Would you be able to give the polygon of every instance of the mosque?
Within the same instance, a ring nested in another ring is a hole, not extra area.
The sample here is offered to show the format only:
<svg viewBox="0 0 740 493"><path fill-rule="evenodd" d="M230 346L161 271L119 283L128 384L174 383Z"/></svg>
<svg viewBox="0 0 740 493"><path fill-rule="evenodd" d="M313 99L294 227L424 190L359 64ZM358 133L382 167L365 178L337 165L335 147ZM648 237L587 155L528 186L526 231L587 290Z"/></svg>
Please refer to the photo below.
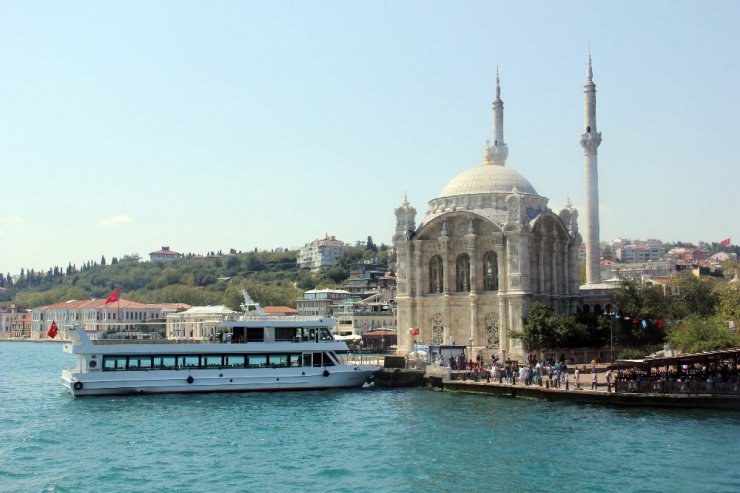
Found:
<svg viewBox="0 0 740 493"><path fill-rule="evenodd" d="M420 225L415 224L416 210L406 199L395 211L396 225L393 241L397 255L397 283L398 351L404 354L411 351L414 340L434 345L458 344L471 347L475 354L495 355L523 360L525 350L519 340L510 337L510 332L522 330L523 322L533 302L537 301L561 313L576 313L583 301L579 280L578 251L583 240L578 227L578 211L568 202L558 213L548 207L548 199L540 195L527 179L506 164L508 149L504 139L503 112L499 77L497 72L495 98L493 102L493 145L487 144L482 164L457 174L443 189L439 196L429 201L427 211ZM586 174L585 228L587 261L585 289L600 287L597 156L601 136L596 127L596 92L589 53L586 83L584 87L585 103L584 132L581 137Z"/></svg>

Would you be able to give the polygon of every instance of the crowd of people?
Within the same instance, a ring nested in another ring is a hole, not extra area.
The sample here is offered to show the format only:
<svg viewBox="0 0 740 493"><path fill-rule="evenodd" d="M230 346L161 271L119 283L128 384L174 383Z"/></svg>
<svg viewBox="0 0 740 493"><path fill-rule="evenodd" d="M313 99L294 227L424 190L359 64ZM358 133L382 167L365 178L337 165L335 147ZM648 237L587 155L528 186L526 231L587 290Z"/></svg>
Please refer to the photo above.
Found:
<svg viewBox="0 0 740 493"><path fill-rule="evenodd" d="M475 360L466 358L464 352L446 357L440 355L436 363L440 366L450 367L452 379L457 379L492 382L502 384L527 386L531 385L570 390L571 388L579 390L585 388L580 380L590 378L590 390L599 390L599 380L596 365L596 361L592 361L590 375L586 376L587 370L586 365L569 367L564 357L557 361L549 357L539 359L531 354L527 358L528 364L521 364L517 361L508 359L501 362L497 356L492 356L489 366L485 364L482 357L478 356ZM612 391L612 370L607 369L605 374L607 391Z"/></svg>
<svg viewBox="0 0 740 493"><path fill-rule="evenodd" d="M446 358L441 356L437 359L436 364L450 368L452 379L483 381L509 385L538 386L549 388L572 390L604 390L608 392L651 393L719 393L736 394L740 393L740 373L737 366L729 363L706 365L676 365L659 368L633 368L614 371L609 368L599 370L596 359L588 365L576 365L562 357L557 361L549 357L541 359L528 355L526 364L522 364L517 361L508 359L501 361L494 355L487 365L481 356L468 360L463 352Z"/></svg>
<svg viewBox="0 0 740 493"><path fill-rule="evenodd" d="M727 363L709 366L705 364L701 366L682 364L661 368L633 369L618 372L615 385L618 392L662 393L719 393L736 394L740 393L740 377L737 366Z"/></svg>

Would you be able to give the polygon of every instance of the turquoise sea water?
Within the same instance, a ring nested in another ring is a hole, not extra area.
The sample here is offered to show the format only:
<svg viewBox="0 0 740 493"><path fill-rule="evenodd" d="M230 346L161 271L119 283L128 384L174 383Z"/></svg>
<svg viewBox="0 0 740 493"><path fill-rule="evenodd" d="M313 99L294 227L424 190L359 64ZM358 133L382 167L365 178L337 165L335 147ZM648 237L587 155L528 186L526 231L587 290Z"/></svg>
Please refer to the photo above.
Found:
<svg viewBox="0 0 740 493"><path fill-rule="evenodd" d="M60 344L0 343L0 492L126 492L377 491L484 492L503 491L740 491L740 471L735 460L740 434L740 415L728 412L627 409L456 394L417 389L189 395L72 399L59 385L60 368L72 365L72 356L62 353Z"/></svg>

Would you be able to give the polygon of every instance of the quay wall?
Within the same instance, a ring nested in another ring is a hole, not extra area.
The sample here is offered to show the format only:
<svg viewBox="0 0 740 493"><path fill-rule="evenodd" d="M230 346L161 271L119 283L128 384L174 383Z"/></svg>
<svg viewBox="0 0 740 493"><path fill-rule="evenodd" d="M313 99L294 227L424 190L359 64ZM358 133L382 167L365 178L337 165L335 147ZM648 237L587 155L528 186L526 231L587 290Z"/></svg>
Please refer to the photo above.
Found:
<svg viewBox="0 0 740 493"><path fill-rule="evenodd" d="M380 387L404 387L423 386L451 392L471 393L506 398L540 399L578 404L588 404L636 407L700 409L715 409L740 411L740 395L712 394L619 393L608 392L603 385L601 390L587 390L584 385L578 389L571 383L566 391L564 384L559 388L535 385L511 384L482 381L451 379L449 369L443 367L427 366L424 370L391 368L384 368L375 373L375 384Z"/></svg>

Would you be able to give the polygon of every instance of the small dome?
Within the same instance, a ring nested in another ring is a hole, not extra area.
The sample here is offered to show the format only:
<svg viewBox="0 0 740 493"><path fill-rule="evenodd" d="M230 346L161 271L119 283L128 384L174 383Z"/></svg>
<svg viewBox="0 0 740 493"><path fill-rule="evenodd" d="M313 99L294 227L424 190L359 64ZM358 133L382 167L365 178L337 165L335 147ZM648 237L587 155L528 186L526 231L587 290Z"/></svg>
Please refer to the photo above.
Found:
<svg viewBox="0 0 740 493"><path fill-rule="evenodd" d="M469 169L461 173L451 180L437 198L465 195L489 193L510 193L516 184L519 193L537 195L536 189L520 174L508 167L490 164L485 164Z"/></svg>

